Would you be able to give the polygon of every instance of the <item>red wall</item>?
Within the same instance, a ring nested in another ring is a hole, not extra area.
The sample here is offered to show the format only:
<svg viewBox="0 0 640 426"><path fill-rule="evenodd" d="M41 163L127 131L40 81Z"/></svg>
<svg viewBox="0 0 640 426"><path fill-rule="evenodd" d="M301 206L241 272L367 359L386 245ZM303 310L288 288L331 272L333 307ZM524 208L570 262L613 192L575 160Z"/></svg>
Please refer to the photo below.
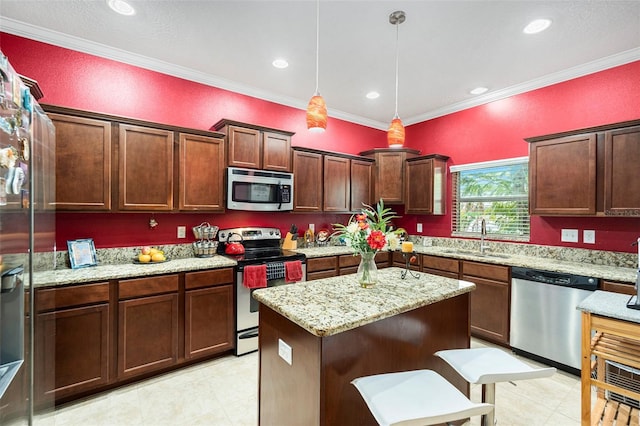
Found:
<svg viewBox="0 0 640 426"><path fill-rule="evenodd" d="M351 153L387 145L385 132L332 118L324 134L313 134L306 131L304 111L78 52L0 32L0 48L18 72L38 81L45 95L40 102L199 129L208 129L222 117L296 132L292 145ZM528 155L528 145L522 140L527 137L640 118L640 61L551 86L407 127L407 146L421 150L424 154L437 153L451 156L450 165ZM303 231L309 223L315 223L317 229L348 219L348 215L257 214L230 211L225 214L154 214L160 225L155 231L148 228L149 214L136 213L116 214L58 213L57 218L57 245L63 248L70 239L93 237L97 247L129 246L185 242L176 238L176 225L194 226L204 221L223 227L255 225L280 227L284 233L293 222ZM548 218L532 217L532 243L624 251L634 251L629 245L640 233L640 218ZM449 236L451 218L405 215L397 224L416 234L416 222L424 223L424 235ZM560 228L596 229L596 245L559 243ZM394 206L397 212L403 214L403 206ZM194 240L189 232L186 242Z"/></svg>
<svg viewBox="0 0 640 426"><path fill-rule="evenodd" d="M636 119L640 119L640 60L632 63L476 107L410 126L405 130L410 145L421 150L423 154L440 153L450 156L449 165L469 163L524 156L528 156L528 146L524 138ZM634 251L630 244L640 236L640 218L598 218L546 217L532 216L531 221L531 243L619 251ZM416 233L416 223L423 223L423 235L450 236L451 215L439 217L406 215L401 223L411 233ZM596 244L577 244L560 242L560 232L563 228L580 229L580 242L583 229L596 230Z"/></svg>

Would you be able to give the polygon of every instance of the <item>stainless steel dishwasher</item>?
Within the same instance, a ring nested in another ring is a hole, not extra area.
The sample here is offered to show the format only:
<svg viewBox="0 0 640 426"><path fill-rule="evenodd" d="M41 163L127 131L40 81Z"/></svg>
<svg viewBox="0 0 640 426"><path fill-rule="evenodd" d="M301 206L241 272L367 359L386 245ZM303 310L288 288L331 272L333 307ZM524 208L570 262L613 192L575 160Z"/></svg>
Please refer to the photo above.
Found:
<svg viewBox="0 0 640 426"><path fill-rule="evenodd" d="M517 267L512 267L511 307L510 322L510 345L515 352L575 374L580 375L581 359L581 316L576 307L581 301L598 288L598 278Z"/></svg>

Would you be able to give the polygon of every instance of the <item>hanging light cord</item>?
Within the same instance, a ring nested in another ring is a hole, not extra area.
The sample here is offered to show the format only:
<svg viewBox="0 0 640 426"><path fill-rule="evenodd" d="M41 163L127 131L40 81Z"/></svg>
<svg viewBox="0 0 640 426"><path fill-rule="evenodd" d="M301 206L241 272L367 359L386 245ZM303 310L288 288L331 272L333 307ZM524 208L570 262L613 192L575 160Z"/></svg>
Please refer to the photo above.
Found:
<svg viewBox="0 0 640 426"><path fill-rule="evenodd" d="M316 14L317 18L316 27L316 84L315 95L319 95L319 8L320 0L317 0L317 9Z"/></svg>
<svg viewBox="0 0 640 426"><path fill-rule="evenodd" d="M398 61L399 54L398 52L398 48L399 42L398 44L399 24L399 20L395 23L396 29L396 68L395 91L395 117L393 118L399 118L398 113L398 68L399 70Z"/></svg>

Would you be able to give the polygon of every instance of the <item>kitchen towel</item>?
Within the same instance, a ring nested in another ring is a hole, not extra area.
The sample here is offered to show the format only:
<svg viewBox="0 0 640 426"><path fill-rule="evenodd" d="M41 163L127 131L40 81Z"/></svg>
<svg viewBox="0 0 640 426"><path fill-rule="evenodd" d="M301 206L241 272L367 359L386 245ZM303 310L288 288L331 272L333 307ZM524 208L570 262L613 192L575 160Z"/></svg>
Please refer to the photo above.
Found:
<svg viewBox="0 0 640 426"><path fill-rule="evenodd" d="M262 264L263 265L248 265L244 267L243 274L243 283L244 287L251 289L262 288L267 288L267 280L266 265Z"/></svg>
<svg viewBox="0 0 640 426"><path fill-rule="evenodd" d="M303 277L302 274L302 266L301 261L297 260L298 261L290 261L284 263L285 267L285 283L291 283L301 281Z"/></svg>

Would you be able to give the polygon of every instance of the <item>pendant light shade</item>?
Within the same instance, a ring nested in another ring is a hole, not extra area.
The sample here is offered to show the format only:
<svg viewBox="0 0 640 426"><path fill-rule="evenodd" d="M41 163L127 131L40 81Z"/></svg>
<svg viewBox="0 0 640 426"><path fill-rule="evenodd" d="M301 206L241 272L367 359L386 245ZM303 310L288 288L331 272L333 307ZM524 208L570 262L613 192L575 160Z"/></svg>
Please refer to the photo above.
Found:
<svg viewBox="0 0 640 426"><path fill-rule="evenodd" d="M307 109L306 116L307 126L310 131L315 132L322 132L326 129L327 123L327 110L325 102L322 96L317 93L310 99Z"/></svg>
<svg viewBox="0 0 640 426"><path fill-rule="evenodd" d="M317 20L316 25L316 89L314 94L310 100L307 108L306 115L307 127L312 132L324 132L327 125L327 111L326 104L319 92L319 0L317 0L317 10L316 16Z"/></svg>
<svg viewBox="0 0 640 426"><path fill-rule="evenodd" d="M402 122L398 114L398 45L398 33L399 24L403 23L406 19L406 14L402 11L394 11L389 17L389 21L391 24L396 26L396 58L395 91L395 114L388 129L387 135L387 139L389 147L394 148L402 147L404 145L405 137L405 130Z"/></svg>

